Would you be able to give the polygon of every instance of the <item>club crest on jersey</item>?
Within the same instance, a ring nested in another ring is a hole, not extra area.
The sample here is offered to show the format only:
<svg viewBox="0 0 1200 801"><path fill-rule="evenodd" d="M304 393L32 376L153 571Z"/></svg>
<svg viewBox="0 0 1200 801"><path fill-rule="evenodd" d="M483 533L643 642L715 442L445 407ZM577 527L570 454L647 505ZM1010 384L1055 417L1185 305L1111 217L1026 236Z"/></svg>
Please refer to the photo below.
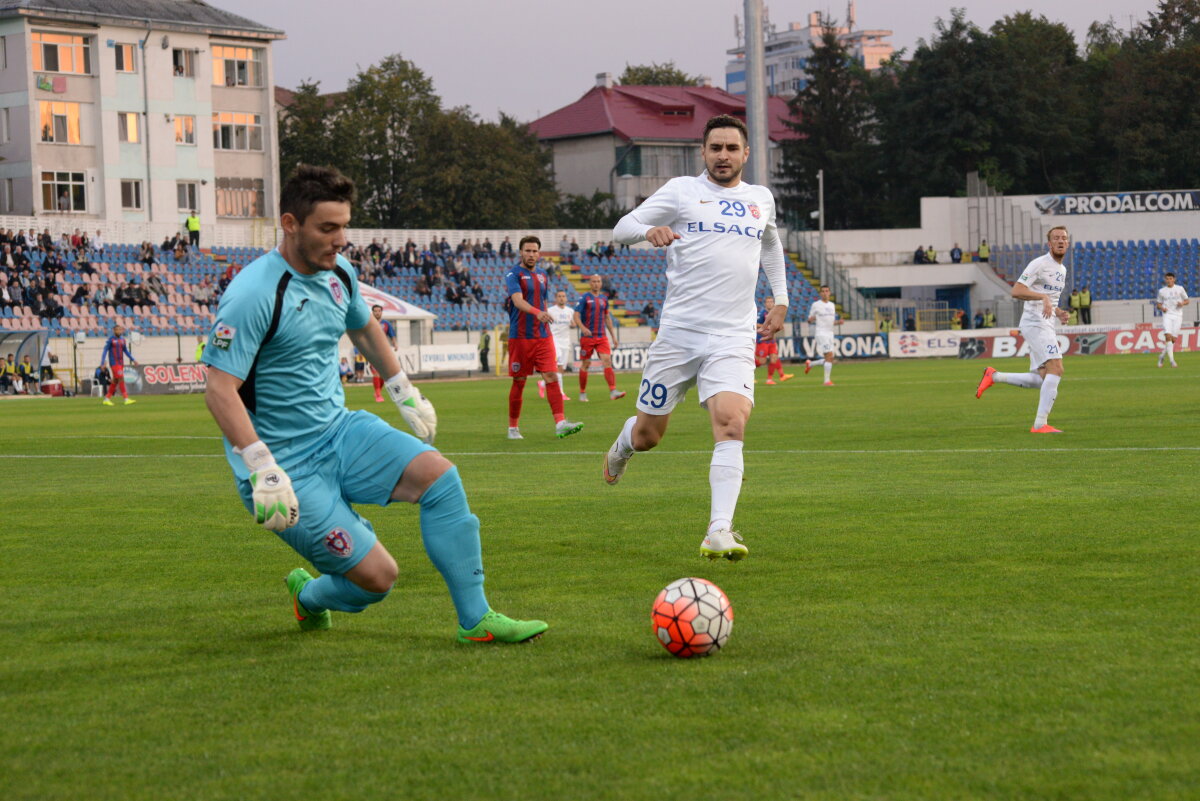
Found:
<svg viewBox="0 0 1200 801"><path fill-rule="evenodd" d="M228 350L236 333L236 328L222 322L217 322L212 332L211 339L211 345L216 348L224 350Z"/></svg>
<svg viewBox="0 0 1200 801"><path fill-rule="evenodd" d="M336 304L341 305L344 297L342 284L336 276L331 276L329 280L329 287L333 298Z"/></svg>
<svg viewBox="0 0 1200 801"><path fill-rule="evenodd" d="M760 219L760 210L758 205L754 203L748 203L747 207L752 216L756 219Z"/></svg>
<svg viewBox="0 0 1200 801"><path fill-rule="evenodd" d="M353 550L353 541L351 535L345 529L335 528L326 535L324 539L324 544L327 550L335 557L344 558L349 557Z"/></svg>

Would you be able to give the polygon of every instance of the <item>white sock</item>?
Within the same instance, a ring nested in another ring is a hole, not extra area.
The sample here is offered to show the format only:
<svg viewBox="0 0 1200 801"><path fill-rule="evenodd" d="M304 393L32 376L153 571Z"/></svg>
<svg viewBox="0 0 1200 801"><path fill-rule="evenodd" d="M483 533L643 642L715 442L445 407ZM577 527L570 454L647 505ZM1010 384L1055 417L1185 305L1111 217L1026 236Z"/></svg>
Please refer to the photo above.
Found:
<svg viewBox="0 0 1200 801"><path fill-rule="evenodd" d="M617 439L617 446L621 456L624 458L628 458L635 452L632 444L631 433L637 418L634 416L627 419Z"/></svg>
<svg viewBox="0 0 1200 801"><path fill-rule="evenodd" d="M1171 343L1167 341L1164 341L1163 347L1158 360L1159 364L1163 363L1164 359L1170 351Z"/></svg>
<svg viewBox="0 0 1200 801"><path fill-rule="evenodd" d="M1175 364L1174 353L1174 342L1168 342L1166 346L1166 354L1171 364Z"/></svg>
<svg viewBox="0 0 1200 801"><path fill-rule="evenodd" d="M735 509L743 480L744 466L742 441L730 440L716 443L710 465L710 486L712 495L710 521L708 532L723 528L731 528Z"/></svg>
<svg viewBox="0 0 1200 801"><path fill-rule="evenodd" d="M996 372L991 376L994 382L1004 383L1025 388L1038 388L1043 386L1043 379L1041 375L1035 372L1017 373L1008 373Z"/></svg>
<svg viewBox="0 0 1200 801"><path fill-rule="evenodd" d="M1061 377L1053 374L1047 374L1040 388L1038 409L1034 427L1041 427L1047 424L1048 417L1053 407Z"/></svg>
<svg viewBox="0 0 1200 801"><path fill-rule="evenodd" d="M825 382L830 382L831 371L833 366L832 362L823 362L824 378Z"/></svg>

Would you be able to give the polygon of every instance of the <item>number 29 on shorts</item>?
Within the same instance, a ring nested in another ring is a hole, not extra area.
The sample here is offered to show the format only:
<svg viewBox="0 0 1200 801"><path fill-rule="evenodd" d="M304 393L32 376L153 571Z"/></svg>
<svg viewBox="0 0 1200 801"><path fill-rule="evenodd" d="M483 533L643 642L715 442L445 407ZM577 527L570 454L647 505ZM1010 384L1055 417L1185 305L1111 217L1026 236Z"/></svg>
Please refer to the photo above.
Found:
<svg viewBox="0 0 1200 801"><path fill-rule="evenodd" d="M640 389L639 402L656 409L662 408L666 402L667 398L667 389L665 385L661 383L651 383L646 379L642 379Z"/></svg>

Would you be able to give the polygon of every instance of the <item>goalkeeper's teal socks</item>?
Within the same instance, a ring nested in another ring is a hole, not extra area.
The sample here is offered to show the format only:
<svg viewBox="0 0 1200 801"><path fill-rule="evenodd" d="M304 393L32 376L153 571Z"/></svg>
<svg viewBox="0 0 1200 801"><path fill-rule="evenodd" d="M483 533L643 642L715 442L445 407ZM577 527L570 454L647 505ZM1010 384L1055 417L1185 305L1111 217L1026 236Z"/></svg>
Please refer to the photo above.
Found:
<svg viewBox="0 0 1200 801"><path fill-rule="evenodd" d="M324 574L306 584L297 596L298 601L305 609L314 614L327 610L355 613L364 611L369 605L382 601L389 593L368 592L340 574Z"/></svg>
<svg viewBox="0 0 1200 801"><path fill-rule="evenodd" d="M452 467L430 485L420 499L420 521L424 546L428 555L445 580L455 606L460 626L471 630L490 610L483 591L484 575L481 553L479 519L470 512L466 496L456 467Z"/></svg>

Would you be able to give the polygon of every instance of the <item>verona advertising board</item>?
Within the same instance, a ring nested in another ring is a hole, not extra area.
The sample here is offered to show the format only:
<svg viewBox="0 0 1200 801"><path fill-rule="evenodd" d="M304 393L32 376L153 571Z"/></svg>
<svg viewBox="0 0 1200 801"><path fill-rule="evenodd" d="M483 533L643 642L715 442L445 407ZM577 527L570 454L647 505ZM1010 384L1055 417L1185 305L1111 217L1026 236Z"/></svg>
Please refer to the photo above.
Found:
<svg viewBox="0 0 1200 801"><path fill-rule="evenodd" d="M1166 191L1048 195L1037 199L1034 204L1044 215L1075 215L1191 211L1200 210L1200 190L1174 190Z"/></svg>

